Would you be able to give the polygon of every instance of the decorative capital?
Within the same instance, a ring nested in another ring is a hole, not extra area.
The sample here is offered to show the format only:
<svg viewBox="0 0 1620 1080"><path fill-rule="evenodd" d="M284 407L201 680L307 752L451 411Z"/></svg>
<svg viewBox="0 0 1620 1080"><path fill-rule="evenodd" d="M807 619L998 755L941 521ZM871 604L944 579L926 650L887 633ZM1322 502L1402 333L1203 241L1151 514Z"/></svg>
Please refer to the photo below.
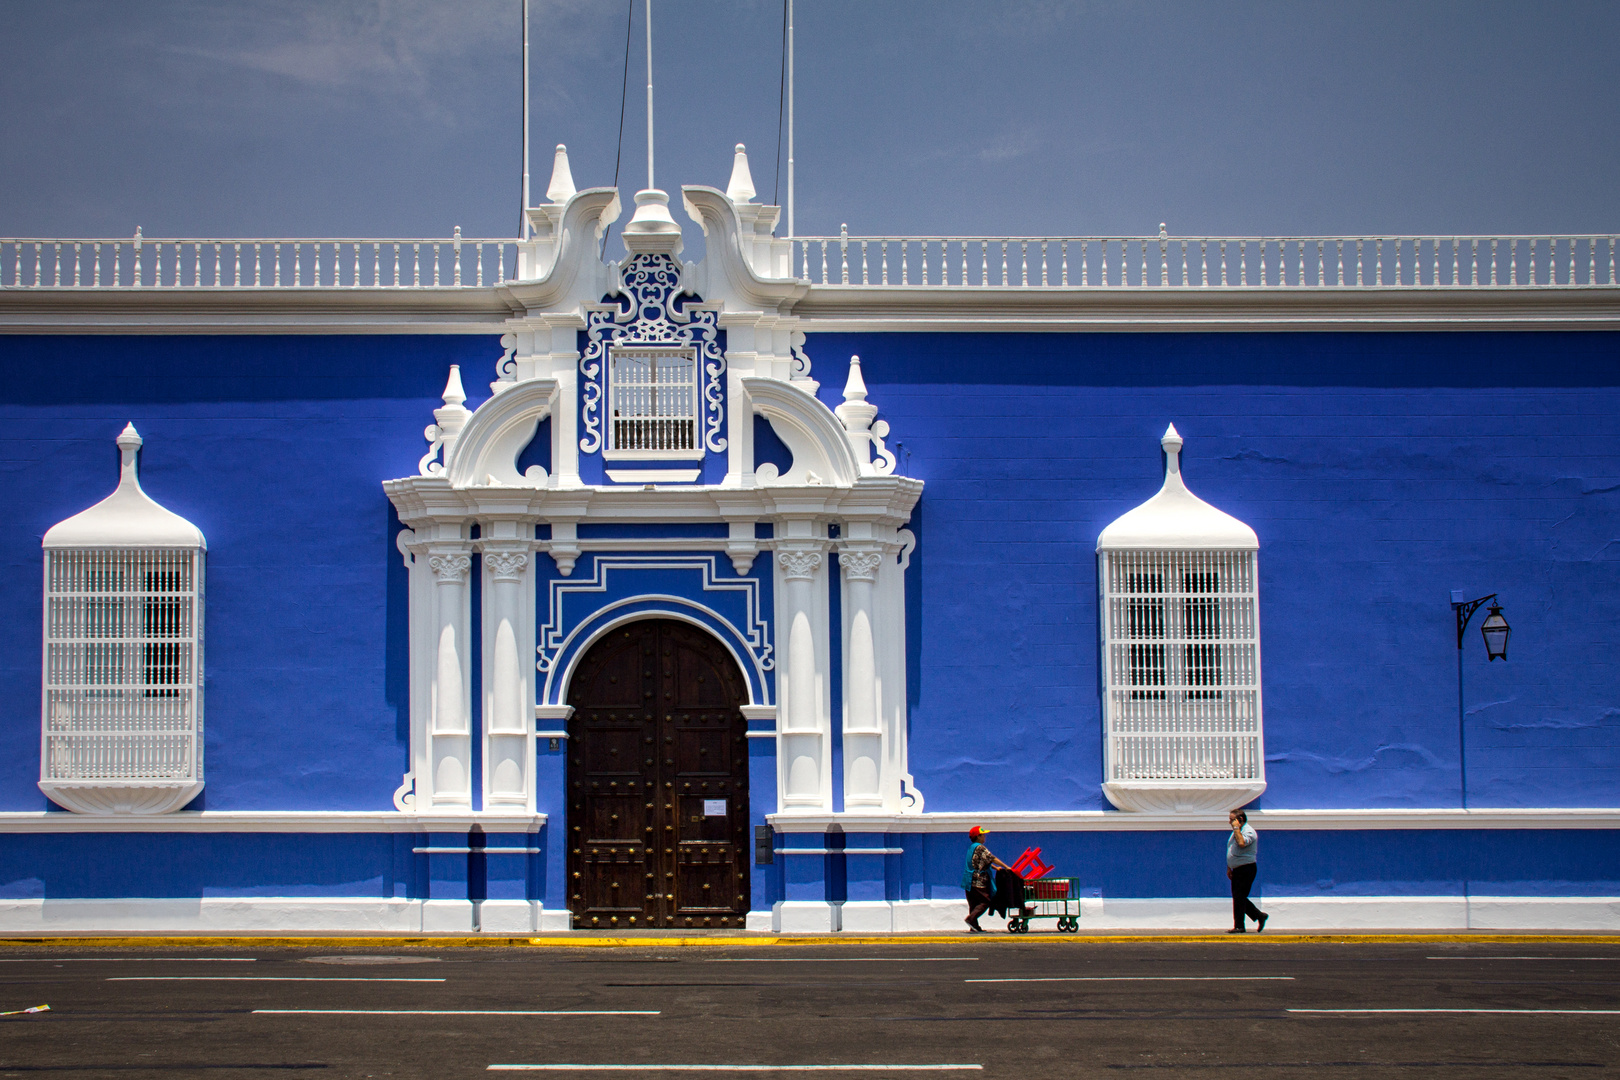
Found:
<svg viewBox="0 0 1620 1080"><path fill-rule="evenodd" d="M440 584L459 584L466 580L470 572L471 560L469 556L464 554L442 554L430 556L429 565Z"/></svg>
<svg viewBox="0 0 1620 1080"><path fill-rule="evenodd" d="M811 580L822 564L823 558L822 553L815 551L805 551L785 550L777 552L777 562L782 567L785 577L789 580Z"/></svg>
<svg viewBox="0 0 1620 1080"><path fill-rule="evenodd" d="M849 551L840 550L839 560L847 581L874 581L883 557L880 552L859 550Z"/></svg>
<svg viewBox="0 0 1620 1080"><path fill-rule="evenodd" d="M512 581L521 580L529 560L527 553L514 551L490 551L486 550L484 554L484 564L493 581Z"/></svg>

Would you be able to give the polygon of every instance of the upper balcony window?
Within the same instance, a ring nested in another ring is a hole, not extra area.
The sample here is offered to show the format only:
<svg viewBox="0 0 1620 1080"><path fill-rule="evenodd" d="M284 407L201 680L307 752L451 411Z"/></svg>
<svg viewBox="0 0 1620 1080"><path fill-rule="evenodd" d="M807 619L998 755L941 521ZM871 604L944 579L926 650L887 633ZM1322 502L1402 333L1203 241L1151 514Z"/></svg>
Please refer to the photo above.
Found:
<svg viewBox="0 0 1620 1080"><path fill-rule="evenodd" d="M698 366L695 348L675 348L613 347L610 352L609 396L612 421L606 454L609 458L664 459L690 459L704 456L698 433Z"/></svg>

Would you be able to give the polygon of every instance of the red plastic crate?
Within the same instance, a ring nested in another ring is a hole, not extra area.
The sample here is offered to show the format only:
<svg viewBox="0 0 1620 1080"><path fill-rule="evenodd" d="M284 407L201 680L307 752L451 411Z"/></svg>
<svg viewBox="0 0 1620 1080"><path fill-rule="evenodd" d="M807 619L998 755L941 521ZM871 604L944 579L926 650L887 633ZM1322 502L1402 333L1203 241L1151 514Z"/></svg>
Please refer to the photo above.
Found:
<svg viewBox="0 0 1620 1080"><path fill-rule="evenodd" d="M1072 885L1072 879L1062 878L1049 878L1026 882L1026 886L1029 891L1029 897L1036 900L1051 899L1066 899L1071 897Z"/></svg>

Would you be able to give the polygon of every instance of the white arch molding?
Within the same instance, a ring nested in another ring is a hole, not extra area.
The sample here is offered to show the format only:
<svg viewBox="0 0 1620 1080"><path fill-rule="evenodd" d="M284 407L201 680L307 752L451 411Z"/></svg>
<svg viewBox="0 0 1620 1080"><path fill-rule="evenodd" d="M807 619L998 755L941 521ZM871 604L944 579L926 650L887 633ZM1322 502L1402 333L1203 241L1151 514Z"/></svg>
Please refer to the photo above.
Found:
<svg viewBox="0 0 1620 1080"><path fill-rule="evenodd" d="M703 605L667 594L649 594L616 601L603 607L575 627L558 647L557 656L569 656L560 679L555 669L548 673L541 708L553 708L566 705L568 691L580 660L600 641L616 629L634 622L658 619L671 619L697 627L716 639L730 654L749 691L750 701L743 703L748 706L769 706L772 702L759 700L749 670L751 665L762 688L769 690L769 672L750 657L750 662L745 662L738 652L734 641L714 631L713 627L677 607L651 608L623 614L580 636L585 627L605 612L639 603L679 604L705 613L727 627L735 638L741 640L729 619Z"/></svg>

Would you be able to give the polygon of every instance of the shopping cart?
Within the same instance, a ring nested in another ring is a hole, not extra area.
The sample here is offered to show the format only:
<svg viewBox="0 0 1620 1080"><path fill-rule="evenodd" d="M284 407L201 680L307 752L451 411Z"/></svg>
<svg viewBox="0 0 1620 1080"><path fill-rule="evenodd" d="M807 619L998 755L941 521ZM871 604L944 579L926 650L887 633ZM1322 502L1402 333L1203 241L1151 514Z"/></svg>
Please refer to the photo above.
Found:
<svg viewBox="0 0 1620 1080"><path fill-rule="evenodd" d="M1008 918L1007 929L1009 933L1027 933L1031 919L1044 918L1055 918L1058 932L1077 933L1080 914L1080 905L1074 878L1048 877L1024 882L1024 914Z"/></svg>

